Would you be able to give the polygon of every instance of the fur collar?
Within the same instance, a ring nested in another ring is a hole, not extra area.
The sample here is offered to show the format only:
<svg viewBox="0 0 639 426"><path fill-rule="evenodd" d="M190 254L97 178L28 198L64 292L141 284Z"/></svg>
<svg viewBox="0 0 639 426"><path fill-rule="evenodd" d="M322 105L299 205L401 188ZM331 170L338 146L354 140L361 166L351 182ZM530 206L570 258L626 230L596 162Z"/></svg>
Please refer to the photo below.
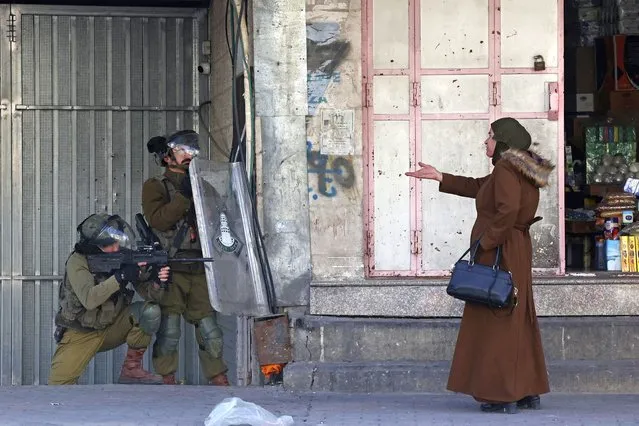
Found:
<svg viewBox="0 0 639 426"><path fill-rule="evenodd" d="M554 170L555 166L549 161L543 158L537 154L531 151L515 149L510 148L501 155L501 159L511 164L514 168L520 172L536 186L540 188L547 186L550 174Z"/></svg>

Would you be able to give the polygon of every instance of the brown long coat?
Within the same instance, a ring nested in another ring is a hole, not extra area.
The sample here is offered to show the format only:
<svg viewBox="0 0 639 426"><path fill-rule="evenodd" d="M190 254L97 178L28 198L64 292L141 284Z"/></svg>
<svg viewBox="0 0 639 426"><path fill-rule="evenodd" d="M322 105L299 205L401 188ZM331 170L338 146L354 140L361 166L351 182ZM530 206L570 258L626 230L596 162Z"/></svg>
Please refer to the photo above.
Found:
<svg viewBox="0 0 639 426"><path fill-rule="evenodd" d="M532 292L532 245L528 229L535 216L539 200L539 187L545 186L553 167L548 162L529 152L511 149L503 154L490 175L477 179L444 174L439 191L476 199L477 218L472 231L471 241L475 241L484 231L476 259L479 263L493 265L497 246L503 244L502 269L511 271L514 284L518 288L519 302L509 316L510 308L492 311L486 306L466 302L462 318L447 388L452 391L471 395L480 401L493 402L513 402L529 395L536 395L549 392L547 373Z"/></svg>

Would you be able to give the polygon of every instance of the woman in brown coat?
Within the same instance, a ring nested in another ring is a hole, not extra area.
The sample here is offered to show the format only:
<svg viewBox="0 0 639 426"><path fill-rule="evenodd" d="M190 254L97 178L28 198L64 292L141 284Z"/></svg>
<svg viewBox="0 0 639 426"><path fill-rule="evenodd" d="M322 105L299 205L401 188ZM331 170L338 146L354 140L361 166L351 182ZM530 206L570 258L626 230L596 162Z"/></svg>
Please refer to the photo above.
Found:
<svg viewBox="0 0 639 426"><path fill-rule="evenodd" d="M447 389L470 395L480 402L482 411L514 413L519 408L540 408L539 394L550 392L539 328L534 305L532 287L532 248L529 227L538 220L535 216L539 201L539 189L546 186L554 166L528 149L531 143L531 136L516 119L502 118L492 123L489 135L485 142L487 156L492 158L494 169L490 175L480 178L472 178L440 173L435 167L419 162L420 169L406 174L416 178L440 181L439 191L476 199L477 218L472 230L471 241L475 241L481 236L476 262L492 266L495 259L497 246L503 245L501 268L512 272L513 283L518 290L518 303L514 308L494 309L478 304L466 303L464 309L449 378Z"/></svg>

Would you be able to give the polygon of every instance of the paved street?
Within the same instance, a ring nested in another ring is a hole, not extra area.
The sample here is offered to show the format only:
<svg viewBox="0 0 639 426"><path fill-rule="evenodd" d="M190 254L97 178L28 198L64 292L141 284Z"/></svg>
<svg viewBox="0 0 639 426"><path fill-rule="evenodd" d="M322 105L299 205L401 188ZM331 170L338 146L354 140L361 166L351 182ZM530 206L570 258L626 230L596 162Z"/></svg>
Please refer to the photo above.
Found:
<svg viewBox="0 0 639 426"><path fill-rule="evenodd" d="M0 425L202 425L213 408L226 397L236 396L259 405L277 415L292 415L296 425L355 425L359 426L380 425L474 425L506 424L511 425L639 425L639 395L551 394L542 398L543 409L539 411L523 411L515 415L481 413L472 398L451 394L351 394L329 393L291 393L279 388L231 388L225 389L195 386L141 386L96 385L68 387L0 387Z"/></svg>

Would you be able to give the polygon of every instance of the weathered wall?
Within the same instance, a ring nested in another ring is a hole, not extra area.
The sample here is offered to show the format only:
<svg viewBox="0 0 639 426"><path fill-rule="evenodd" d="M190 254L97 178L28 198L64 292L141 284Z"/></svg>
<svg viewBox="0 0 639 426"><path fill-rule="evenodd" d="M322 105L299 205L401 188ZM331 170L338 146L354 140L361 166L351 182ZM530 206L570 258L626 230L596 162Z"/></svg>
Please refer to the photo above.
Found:
<svg viewBox="0 0 639 426"><path fill-rule="evenodd" d="M254 29L255 111L260 120L260 135L262 143L263 215L263 230L266 235L266 245L278 303L282 306L304 306L308 304L309 287L311 279L311 257L307 190L305 128L304 119L308 111L305 95L307 91L306 75L306 45L304 35L305 7L295 0L254 0L253 5Z"/></svg>
<svg viewBox="0 0 639 426"><path fill-rule="evenodd" d="M361 89L361 0L307 0L306 5L308 106L309 114L306 118L308 191L310 209L312 254L314 279L362 278L364 274L363 263L363 187Z"/></svg>

